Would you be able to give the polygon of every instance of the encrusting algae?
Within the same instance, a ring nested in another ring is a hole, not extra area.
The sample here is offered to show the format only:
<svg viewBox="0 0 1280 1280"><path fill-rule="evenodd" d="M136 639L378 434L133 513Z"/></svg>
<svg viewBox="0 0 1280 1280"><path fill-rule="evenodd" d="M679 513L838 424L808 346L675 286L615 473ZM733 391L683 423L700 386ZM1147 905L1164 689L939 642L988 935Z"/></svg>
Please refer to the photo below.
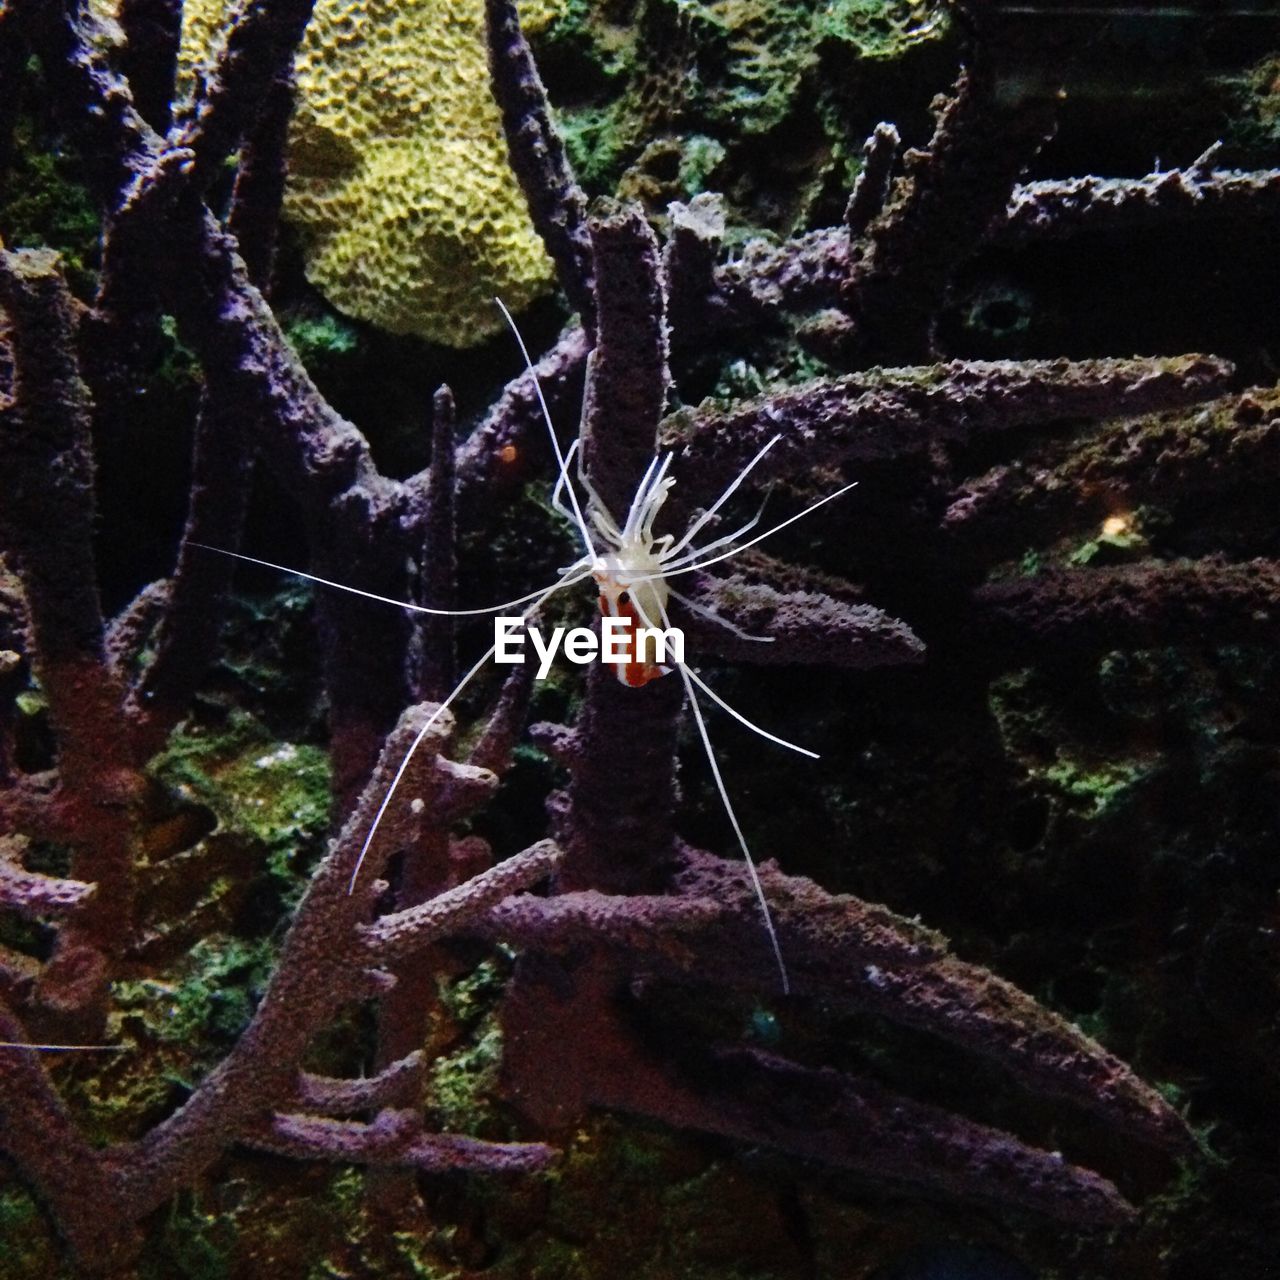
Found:
<svg viewBox="0 0 1280 1280"><path fill-rule="evenodd" d="M284 214L301 235L308 280L338 309L390 332L412 334L457 348L475 345L497 332L501 321L490 301L497 294L516 312L551 288L551 265L529 219L523 196L508 165L500 118L489 87L482 0L318 0L296 59L297 100L290 132L289 175ZM183 12L182 73L189 78L215 41L226 9L223 0L187 0ZM538 6L545 22L553 15L554 2Z"/></svg>

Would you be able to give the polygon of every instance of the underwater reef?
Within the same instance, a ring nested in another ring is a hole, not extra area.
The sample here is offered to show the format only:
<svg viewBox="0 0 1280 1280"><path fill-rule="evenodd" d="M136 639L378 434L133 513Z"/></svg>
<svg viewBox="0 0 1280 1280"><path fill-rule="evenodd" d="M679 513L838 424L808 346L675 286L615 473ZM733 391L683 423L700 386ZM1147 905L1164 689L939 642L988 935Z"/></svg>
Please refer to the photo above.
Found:
<svg viewBox="0 0 1280 1280"><path fill-rule="evenodd" d="M879 1280L1264 1280L1280 1258L1280 263L1280 19L1259 5L1225 15L953 0L452 0L350 4L332 0L0 1L0 1275L16 1277L418 1276L435 1280L750 1277ZM491 662L492 602L526 623L598 624L603 612L666 610L688 638L687 663L536 667ZM639 532L647 558L631 576L601 560ZM505 332L495 293L517 314L523 339Z"/></svg>

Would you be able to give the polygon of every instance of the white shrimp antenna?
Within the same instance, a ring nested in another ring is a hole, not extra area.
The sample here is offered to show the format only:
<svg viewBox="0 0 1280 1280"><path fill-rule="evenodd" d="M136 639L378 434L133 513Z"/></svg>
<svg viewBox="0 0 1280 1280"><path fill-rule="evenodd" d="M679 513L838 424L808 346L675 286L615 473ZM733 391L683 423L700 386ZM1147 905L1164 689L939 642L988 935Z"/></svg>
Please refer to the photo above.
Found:
<svg viewBox="0 0 1280 1280"><path fill-rule="evenodd" d="M497 647L496 642L476 661L420 728L401 761L385 793L364 840L348 885L348 895L352 893L366 857L384 817L413 757L428 733L471 681L493 656ZM522 623L532 616L543 603L558 591L582 581L586 575L573 576L579 565L574 565L559 582L543 592L520 615Z"/></svg>
<svg viewBox="0 0 1280 1280"><path fill-rule="evenodd" d="M665 578L678 574L699 571L712 564L721 562L762 541L845 494L859 483L854 481L817 500L805 508L736 547L704 560L697 560L698 553L692 553L692 557L685 557L670 566L663 564L661 576Z"/></svg>
<svg viewBox="0 0 1280 1280"><path fill-rule="evenodd" d="M101 1052L116 1053L125 1051L127 1046L119 1045L73 1045L15 1042L0 1042L0 1050L14 1050L36 1052Z"/></svg>
<svg viewBox="0 0 1280 1280"><path fill-rule="evenodd" d="M770 908L754 862L719 768L691 676L691 672L683 662L676 662L676 667L680 674L718 793L742 853L755 894L761 909L765 926L780 976L783 995L790 995L790 982ZM809 755L815 754L766 732L735 711L698 678L697 683L708 692L717 703L750 728L779 744ZM666 610L660 604L659 609L664 628L670 629L670 620ZM635 602L637 613L646 627L652 626L641 607Z"/></svg>
<svg viewBox="0 0 1280 1280"><path fill-rule="evenodd" d="M494 302L501 311L517 342L533 384L557 463L560 476L568 492L575 519L589 554L594 561L596 555L595 548L568 471L566 458L561 448L552 420L547 403L529 352L521 334L509 310L500 298L495 297Z"/></svg>
<svg viewBox="0 0 1280 1280"><path fill-rule="evenodd" d="M187 544L244 562L279 571L327 587L410 611L435 616L460 618L486 615L542 598L548 590L555 591L565 586L574 585L590 575L584 571L579 577L567 582L563 576L553 587L533 591L509 601L479 608L446 610L434 608L378 594L291 567L226 549L192 541ZM562 572L566 574L587 568L589 563L584 557Z"/></svg>
<svg viewBox="0 0 1280 1280"><path fill-rule="evenodd" d="M761 909L765 926L780 976L783 995L790 995L790 982L770 908L752 856L730 799L718 765L693 684L690 680L688 670L682 662L677 667L689 697L690 706L718 792L742 853L756 897Z"/></svg>

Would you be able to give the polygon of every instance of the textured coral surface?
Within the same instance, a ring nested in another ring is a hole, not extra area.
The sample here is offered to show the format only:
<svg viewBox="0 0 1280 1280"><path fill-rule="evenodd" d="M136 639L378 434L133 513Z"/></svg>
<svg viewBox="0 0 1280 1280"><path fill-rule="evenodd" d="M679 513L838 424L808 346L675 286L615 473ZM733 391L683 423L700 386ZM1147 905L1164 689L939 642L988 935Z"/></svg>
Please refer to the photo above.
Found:
<svg viewBox="0 0 1280 1280"><path fill-rule="evenodd" d="M297 101L291 124L286 216L301 235L308 279L341 311L394 333L412 333L449 346L468 347L495 333L500 323L490 301L496 293L518 311L549 288L550 269L506 160L494 104L486 82L482 0L379 0L354 6L344 0L319 0L311 18L296 61ZM184 42L189 50L210 48L221 17L222 0L184 4Z"/></svg>

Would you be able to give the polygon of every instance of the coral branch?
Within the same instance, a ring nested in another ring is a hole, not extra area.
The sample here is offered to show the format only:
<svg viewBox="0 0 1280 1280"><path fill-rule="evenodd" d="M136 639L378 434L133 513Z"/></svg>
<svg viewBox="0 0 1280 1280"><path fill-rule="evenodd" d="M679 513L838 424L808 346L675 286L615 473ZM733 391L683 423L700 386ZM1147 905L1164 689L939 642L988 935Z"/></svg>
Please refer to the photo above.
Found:
<svg viewBox="0 0 1280 1280"><path fill-rule="evenodd" d="M235 563L228 557L209 554L208 546L232 551L239 546L249 495L250 463L237 419L228 410L232 403L218 377L219 370L211 370L201 397L194 444L187 517L173 577L163 585L145 590L158 598L149 600L147 612L160 612L161 620L155 640L155 655L130 691L127 713L137 728L142 755L159 749L169 731L182 716L214 652L225 597L230 588ZM122 639L113 626L113 647Z"/></svg>
<svg viewBox="0 0 1280 1280"><path fill-rule="evenodd" d="M965 539L965 545L999 546L1015 527L1023 540L1056 537L1064 522L1101 521L1153 501L1172 512L1209 497L1260 492L1280 478L1280 394L1255 389L1215 402L1195 415L1177 414L1123 419L1090 434L1029 453L959 485L950 496L943 526Z"/></svg>
<svg viewBox="0 0 1280 1280"><path fill-rule="evenodd" d="M500 776L504 775L511 766L513 753L527 717L534 679L535 671L532 662L515 665L503 685L497 703L468 758L468 762L472 767L488 770Z"/></svg>
<svg viewBox="0 0 1280 1280"><path fill-rule="evenodd" d="M867 229L865 241L856 246L843 296L867 347L895 362L933 354L933 328L952 272L977 248L1006 207L1016 179L1049 134L1051 114L1045 105L1025 102L998 104L990 70L981 58L961 75L953 98L940 102L935 132L926 151L909 151L904 157L906 172L895 199Z"/></svg>
<svg viewBox="0 0 1280 1280"><path fill-rule="evenodd" d="M687 205L674 201L668 208L669 238L663 253L663 280L667 296L672 345L683 351L695 350L705 337L706 326L723 327L725 302L716 289L716 261L725 229L723 202L719 196L705 192L694 197Z"/></svg>
<svg viewBox="0 0 1280 1280"><path fill-rule="evenodd" d="M1274 644L1280 631L1280 561L1261 559L1240 563L1211 558L1188 562L1153 562L1108 569L1053 569L1031 578L994 583L980 588L973 594L984 624L998 628L1002 660L1010 660L1031 649L1042 653L1046 645L1086 646L1092 650L1163 645L1213 636L1216 644L1248 642Z"/></svg>
<svg viewBox="0 0 1280 1280"><path fill-rule="evenodd" d="M1181 1119L1124 1064L1074 1027L989 971L951 957L941 935L849 895L829 895L811 881L760 868L794 992L855 1005L953 1041L996 1061L1032 1090L1064 1098L1138 1139L1177 1151L1190 1149L1190 1138ZM742 865L686 849L675 898L611 897L596 893L565 894L551 899L513 898L493 911L489 928L516 943L559 950L593 938L650 964L667 968L701 984L724 985L755 992L776 987L778 976L759 924L758 902Z"/></svg>
<svg viewBox="0 0 1280 1280"><path fill-rule="evenodd" d="M238 0L214 65L204 74L195 99L175 123L172 140L174 146L190 149L196 157L192 179L202 189L208 185L254 123L262 103L270 97L272 83L288 76L294 51L310 15L315 0Z"/></svg>
<svg viewBox="0 0 1280 1280"><path fill-rule="evenodd" d="M383 964L404 958L448 934L464 931L468 924L504 898L527 888L550 875L562 860L562 853L552 841L545 839L452 889L447 890L427 902L383 917L359 930L370 964Z"/></svg>
<svg viewBox="0 0 1280 1280"><path fill-rule="evenodd" d="M357 931L377 889L377 877L393 852L412 840L424 819L407 797L433 791L439 749L450 727L446 716L420 745L401 778L401 802L387 808L353 893L349 890L368 829L409 746L433 706L410 708L387 740L371 780L311 882L286 937L279 962L254 1017L228 1056L208 1075L180 1110L149 1132L141 1142L112 1154L131 1217L146 1214L191 1180L231 1143L262 1128L270 1112L291 1102L297 1084L299 1063L313 1035L347 1002L385 993L386 980L370 969Z"/></svg>
<svg viewBox="0 0 1280 1280"><path fill-rule="evenodd" d="M492 90L500 108L512 168L523 190L536 229L556 265L559 282L587 333L594 336L596 321L591 245L586 222L586 199L569 168L562 143L553 124L546 93L520 27L515 0L486 0Z"/></svg>
<svg viewBox="0 0 1280 1280"><path fill-rule="evenodd" d="M615 519L621 524L653 453L656 427L662 413L669 382L664 300L656 239L637 207L607 205L591 219L590 228L595 267L595 285L599 330L587 385L583 414L582 449L587 476Z"/></svg>
<svg viewBox="0 0 1280 1280"><path fill-rule="evenodd" d="M421 602L435 609L457 608L457 569L455 501L456 485L456 413L452 394L448 387L439 388L433 400L431 463L426 486L423 530ZM414 683L419 697L444 698L456 682L456 624L452 618L424 616L416 635L418 675Z"/></svg>
<svg viewBox="0 0 1280 1280"><path fill-rule="evenodd" d="M1097 1226L1130 1222L1134 1211L1110 1182L1051 1153L1031 1148L1008 1135L894 1093L868 1080L826 1069L809 1069L761 1052L737 1051L715 1056L716 1083L704 1094L689 1093L685 1124L743 1141L759 1142L794 1155L967 1200L1018 1206L1063 1223ZM623 1082L615 1105L626 1106L627 1082ZM679 1124L681 1116L666 1114L667 1121Z"/></svg>
<svg viewBox="0 0 1280 1280"><path fill-rule="evenodd" d="M771 637L776 643L764 644L735 635L706 616L694 613L682 615L683 628L700 650L709 649L730 660L761 664L799 664L818 663L858 669L922 661L925 647L907 624L867 604L850 604L816 592L784 591L738 576L720 580L704 574L694 574L687 595L697 605L723 618L750 635Z"/></svg>
<svg viewBox="0 0 1280 1280"><path fill-rule="evenodd" d="M1016 1205L1072 1224L1105 1224L1126 1221L1133 1211L1109 1182L1054 1155L1035 1150L1002 1133L894 1094L872 1082L829 1070L812 1070L763 1053L735 1050L687 1055L678 1066L660 1059L642 1042L629 1005L608 994L600 968L564 967L536 957L521 963L526 979L508 998L503 1022L519 1041L507 1064L507 1086L520 1105L542 1123L566 1128L589 1106L615 1107L685 1129L716 1133L739 1142L768 1146L811 1160L965 1200ZM590 1052L579 1052L583 1027L590 1027Z"/></svg>
<svg viewBox="0 0 1280 1280"><path fill-rule="evenodd" d="M459 488L474 501L479 493L488 493L491 484L506 477L525 475L530 470L529 459L542 456L545 429L533 377L525 370L508 384L479 427L470 434L459 450L457 466ZM583 397L583 382L590 342L583 328L576 326L566 331L545 355L535 362L535 372L554 422L577 421Z"/></svg>
<svg viewBox="0 0 1280 1280"><path fill-rule="evenodd" d="M422 1051L415 1051L385 1067L374 1076L358 1079L335 1079L300 1071L297 1082L296 1105L306 1112L322 1115L339 1116L384 1106L391 1097L399 1095L407 1084L412 1088L420 1087L427 1065L427 1055Z"/></svg>
<svg viewBox="0 0 1280 1280"><path fill-rule="evenodd" d="M854 185L845 213L845 222L851 239L855 240L863 235L871 223L883 210L889 195L891 174L901 143L900 136L894 124L881 122L865 142L863 149L863 164Z"/></svg>
<svg viewBox="0 0 1280 1280"><path fill-rule="evenodd" d="M286 70L271 81L253 124L242 143L227 224L229 230L235 237L251 283L269 296L279 220L286 179L287 130L294 103L293 77Z"/></svg>
<svg viewBox="0 0 1280 1280"><path fill-rule="evenodd" d="M87 394L76 365L73 304L52 252L32 250L0 254L0 303L8 313L14 366L13 401L0 412L0 478L5 500L0 511L0 539L17 557L31 622L34 667L44 688L58 741L59 787L77 837L72 877L97 884L98 893L59 938L59 956L84 973L98 965L83 963L91 952L114 953L126 945L133 923L132 808L138 801L141 781L132 768L130 745L119 729L123 690L108 665L92 549L93 494ZM87 1003L97 1003L85 988Z"/></svg>
<svg viewBox="0 0 1280 1280"><path fill-rule="evenodd" d="M0 455L4 500L0 508L0 529L6 546L17 556L31 620L35 651L44 671L53 719L62 736L67 768L79 759L90 773L97 758L93 730L110 717L109 704L75 674L104 676L103 625L92 553L93 481L88 395L75 360L75 306L61 274L56 255L43 249L0 253L0 304L7 313L13 364L12 402L0 420ZM100 714L86 723L86 704Z"/></svg>
<svg viewBox="0 0 1280 1280"><path fill-rule="evenodd" d="M1128 234L1148 227L1171 225L1183 220L1219 217L1265 221L1280 215L1280 169L1250 171L1205 169L1197 163L1182 169L1151 173L1140 178L1105 178L1091 175L1067 180L1040 180L1015 187L1003 222L994 230L1000 243L1063 237L1085 232Z"/></svg>
<svg viewBox="0 0 1280 1280"><path fill-rule="evenodd" d="M181 28L182 0L121 0L117 16L126 41L121 57L121 67L128 81L135 106L152 127L162 134L169 129L171 104L174 95Z"/></svg>
<svg viewBox="0 0 1280 1280"><path fill-rule="evenodd" d="M683 477L703 495L721 489L773 434L783 437L758 468L760 482L837 462L870 462L921 454L943 442L962 442L1015 427L1084 417L1146 412L1205 400L1222 391L1234 371L1229 363L1209 355L1152 358L1007 362L953 362L920 368L887 370L812 383L725 411L703 409L674 413L663 423L663 444L679 450Z"/></svg>
<svg viewBox="0 0 1280 1280"><path fill-rule="evenodd" d="M139 1243L132 1222L124 1212L117 1189L97 1153L87 1142L51 1084L39 1053L13 1047L0 1049L0 1148L10 1157L43 1200L86 1274L107 1272L130 1261ZM11 1046L27 1042L24 1029L10 1011L0 1002L0 1040Z"/></svg>
<svg viewBox="0 0 1280 1280"><path fill-rule="evenodd" d="M299 1159L321 1159L359 1164L399 1166L430 1173L469 1172L504 1174L532 1172L545 1168L556 1156L554 1149L539 1143L494 1143L459 1135L424 1134L419 1116L409 1111L384 1110L370 1124L278 1113L267 1126L246 1136L247 1145Z"/></svg>
<svg viewBox="0 0 1280 1280"><path fill-rule="evenodd" d="M19 861L26 842L16 837L0 836L0 905L11 907L24 916L33 917L45 914L62 915L73 911L82 905L94 892L94 886L80 881L54 877L25 870Z"/></svg>

